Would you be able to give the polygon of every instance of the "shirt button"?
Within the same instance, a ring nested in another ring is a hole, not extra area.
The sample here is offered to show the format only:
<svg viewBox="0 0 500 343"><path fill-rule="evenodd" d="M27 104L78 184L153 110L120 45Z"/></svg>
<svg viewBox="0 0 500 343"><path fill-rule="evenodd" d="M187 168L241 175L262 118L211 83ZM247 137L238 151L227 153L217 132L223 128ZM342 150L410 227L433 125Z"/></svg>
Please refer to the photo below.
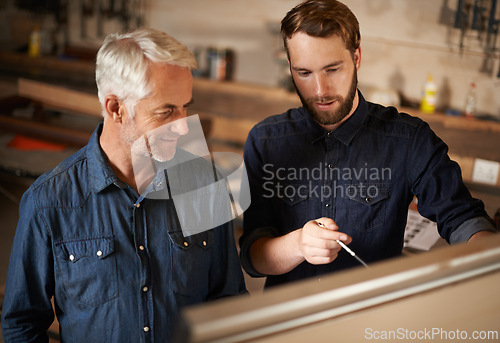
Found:
<svg viewBox="0 0 500 343"><path fill-rule="evenodd" d="M158 188L163 186L163 182L158 182L156 185Z"/></svg>
<svg viewBox="0 0 500 343"><path fill-rule="evenodd" d="M329 208L331 205L330 204L326 204L325 207Z"/></svg>
<svg viewBox="0 0 500 343"><path fill-rule="evenodd" d="M333 135L332 134L331 132L328 132L326 136L329 138Z"/></svg>
<svg viewBox="0 0 500 343"><path fill-rule="evenodd" d="M96 251L98 252L96 253L98 257L101 257L103 253L101 252L103 251L98 250L100 251Z"/></svg>
<svg viewBox="0 0 500 343"><path fill-rule="evenodd" d="M186 242L183 243L185 247L188 247L189 243L188 245L188 242L184 241Z"/></svg>
<svg viewBox="0 0 500 343"><path fill-rule="evenodd" d="M137 209L138 208L140 207L140 203L138 203L135 205Z"/></svg>
<svg viewBox="0 0 500 343"><path fill-rule="evenodd" d="M327 165L329 166L328 167L331 169L335 168L333 167L335 166L331 163Z"/></svg>
<svg viewBox="0 0 500 343"><path fill-rule="evenodd" d="M70 261L74 261L75 257L74 255L70 255L69 258Z"/></svg>
<svg viewBox="0 0 500 343"><path fill-rule="evenodd" d="M208 244L206 243L208 242L204 241L202 242L203 246L206 246Z"/></svg>
<svg viewBox="0 0 500 343"><path fill-rule="evenodd" d="M143 328L144 332L149 332L150 328L146 326Z"/></svg>
<svg viewBox="0 0 500 343"><path fill-rule="evenodd" d="M139 245L139 249L142 251L145 250L145 247L141 245L140 247Z"/></svg>
<svg viewBox="0 0 500 343"><path fill-rule="evenodd" d="M370 197L366 197L365 200L366 203L370 203L372 199Z"/></svg>
<svg viewBox="0 0 500 343"><path fill-rule="evenodd" d="M142 292L147 292L148 291L148 287L146 286L144 286L142 290L144 291Z"/></svg>

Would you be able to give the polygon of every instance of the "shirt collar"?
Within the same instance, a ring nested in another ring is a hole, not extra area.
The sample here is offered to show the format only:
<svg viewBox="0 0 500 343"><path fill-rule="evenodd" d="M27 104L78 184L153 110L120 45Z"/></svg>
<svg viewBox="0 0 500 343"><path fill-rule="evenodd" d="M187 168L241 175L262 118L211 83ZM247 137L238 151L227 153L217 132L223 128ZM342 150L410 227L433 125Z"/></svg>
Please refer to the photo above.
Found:
<svg viewBox="0 0 500 343"><path fill-rule="evenodd" d="M105 155L100 145L99 140L101 133L102 133L103 123L100 123L92 135L87 146L87 155L90 185L92 192L97 193L101 191L110 185L113 184L121 188L125 188L129 186L119 179L108 163ZM152 192L156 192L164 190L167 182L166 181L165 171L167 167L167 164L161 164L157 165L158 169L157 173L151 182L141 196L142 199Z"/></svg>
<svg viewBox="0 0 500 343"><path fill-rule="evenodd" d="M109 165L106 157L100 145L99 140L103 127L103 123L100 123L95 130L91 137L87 146L87 154L88 172L91 192L97 193L101 191L111 184L115 184L122 188L126 186L122 181L120 181Z"/></svg>
<svg viewBox="0 0 500 343"><path fill-rule="evenodd" d="M359 103L357 108L350 118L347 119L342 125L332 132L327 131L312 119L311 115L303 108L301 108L308 119L308 123L310 128L312 142L314 143L318 141L328 134L332 135L337 139L346 145L349 145L362 126L367 116L367 103L360 91L358 89Z"/></svg>

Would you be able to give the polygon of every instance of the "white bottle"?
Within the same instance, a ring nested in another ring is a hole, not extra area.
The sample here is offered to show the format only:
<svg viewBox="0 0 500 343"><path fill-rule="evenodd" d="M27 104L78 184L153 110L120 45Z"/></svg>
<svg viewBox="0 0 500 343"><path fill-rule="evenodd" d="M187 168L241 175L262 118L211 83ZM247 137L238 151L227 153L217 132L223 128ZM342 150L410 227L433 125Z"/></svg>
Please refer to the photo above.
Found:
<svg viewBox="0 0 500 343"><path fill-rule="evenodd" d="M465 110L465 116L471 119L475 118L475 117L477 113L477 95L476 86L475 82L472 82L468 91L466 99Z"/></svg>

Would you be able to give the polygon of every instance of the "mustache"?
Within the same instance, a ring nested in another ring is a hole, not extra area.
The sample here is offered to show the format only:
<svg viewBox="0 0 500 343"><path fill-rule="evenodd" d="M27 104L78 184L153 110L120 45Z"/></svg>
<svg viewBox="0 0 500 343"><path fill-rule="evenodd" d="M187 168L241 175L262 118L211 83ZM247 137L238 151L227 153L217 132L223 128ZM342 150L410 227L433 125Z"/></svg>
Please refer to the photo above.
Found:
<svg viewBox="0 0 500 343"><path fill-rule="evenodd" d="M340 96L330 96L322 97L308 98L306 99L304 98L296 85L295 81L292 76L291 78L292 84L295 89L296 92L299 97L304 108L309 108L312 104L317 103L323 104L328 103L335 101L343 102L344 98Z"/></svg>

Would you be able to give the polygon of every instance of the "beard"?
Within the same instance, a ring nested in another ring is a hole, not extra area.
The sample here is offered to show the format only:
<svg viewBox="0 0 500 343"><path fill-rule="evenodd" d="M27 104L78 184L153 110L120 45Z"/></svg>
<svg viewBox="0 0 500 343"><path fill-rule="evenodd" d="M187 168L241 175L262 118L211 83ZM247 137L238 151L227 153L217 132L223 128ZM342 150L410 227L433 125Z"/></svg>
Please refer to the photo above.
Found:
<svg viewBox="0 0 500 343"><path fill-rule="evenodd" d="M342 121L350 112L353 106L353 102L356 94L358 81L357 76L357 71L355 68L354 70L349 91L345 98L339 95L323 97L304 98L298 89L292 77L292 81L303 106L317 123L321 125L335 125ZM338 101L340 107L330 111L321 111L314 108L314 103L328 103L333 101Z"/></svg>
<svg viewBox="0 0 500 343"><path fill-rule="evenodd" d="M142 133L132 122L121 129L121 139L129 146L131 154L133 160L138 162L150 159L159 162L166 162L172 159L176 153L177 143L177 139L180 135L169 133L168 129L171 124L169 123L145 133Z"/></svg>
<svg viewBox="0 0 500 343"><path fill-rule="evenodd" d="M144 163L144 161L149 161L149 160L163 163L173 159L177 150L177 139L168 138L168 139L160 135L143 134L131 143L131 151L132 159L140 163Z"/></svg>
<svg viewBox="0 0 500 343"><path fill-rule="evenodd" d="M147 144L149 149L149 153L150 157L159 162L166 162L172 160L176 152L177 143L177 139L173 140L171 139L165 140L160 137L156 136L147 137Z"/></svg>

